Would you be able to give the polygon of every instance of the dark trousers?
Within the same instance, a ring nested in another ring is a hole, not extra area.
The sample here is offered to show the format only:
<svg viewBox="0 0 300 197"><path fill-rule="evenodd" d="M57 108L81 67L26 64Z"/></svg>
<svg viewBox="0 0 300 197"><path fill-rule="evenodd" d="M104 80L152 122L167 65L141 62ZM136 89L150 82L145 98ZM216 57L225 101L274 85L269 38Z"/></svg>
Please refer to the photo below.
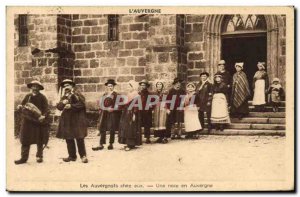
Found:
<svg viewBox="0 0 300 197"><path fill-rule="evenodd" d="M204 111L198 111L198 115L200 122L202 128L204 128ZM206 112L207 118L208 128L211 129L211 111L209 110L207 111Z"/></svg>
<svg viewBox="0 0 300 197"><path fill-rule="evenodd" d="M25 160L27 161L29 157L30 145L22 145L21 148L21 159ZM43 155L43 144L37 144L37 150L36 157L41 157L42 159Z"/></svg>
<svg viewBox="0 0 300 197"><path fill-rule="evenodd" d="M144 128L144 137L146 138L150 138L150 127L147 126L142 128Z"/></svg>
<svg viewBox="0 0 300 197"><path fill-rule="evenodd" d="M67 146L69 157L73 158L77 158L76 151L75 140L73 139L66 139ZM77 146L80 157L86 156L86 151L85 146L84 139L76 139Z"/></svg>
<svg viewBox="0 0 300 197"><path fill-rule="evenodd" d="M106 144L106 132L100 132L100 145ZM109 143L112 144L114 143L115 139L115 131L109 131L110 133Z"/></svg>

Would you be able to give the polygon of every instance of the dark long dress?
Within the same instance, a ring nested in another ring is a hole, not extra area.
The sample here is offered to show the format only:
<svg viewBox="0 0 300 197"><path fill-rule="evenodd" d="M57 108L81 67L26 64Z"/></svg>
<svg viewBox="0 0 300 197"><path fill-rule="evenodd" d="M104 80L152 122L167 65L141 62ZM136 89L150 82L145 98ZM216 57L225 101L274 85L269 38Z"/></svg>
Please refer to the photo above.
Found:
<svg viewBox="0 0 300 197"><path fill-rule="evenodd" d="M129 147L132 147L142 145L141 121L141 114L138 108L137 107L133 107L132 109L129 108L131 103L137 101L134 99L129 102L126 105L122 106L122 113L120 121L119 133L118 138L118 142L121 144L125 144ZM138 93L136 93L136 97L135 98L139 97ZM133 122L133 115L135 115L135 119Z"/></svg>
<svg viewBox="0 0 300 197"><path fill-rule="evenodd" d="M61 111L62 111L61 118L60 116L59 122L58 131L56 136L59 138L66 139L82 139L86 137L87 135L87 126L86 113L86 109L84 101L80 100L75 94L71 94L70 96L63 96L60 101L57 105L57 109ZM65 105L61 102L65 99L69 100L69 104L71 104L71 108L69 109L64 109Z"/></svg>
<svg viewBox="0 0 300 197"><path fill-rule="evenodd" d="M41 144L47 144L49 137L49 125L47 124L40 124L36 122L27 119L23 117L22 117L21 121L20 136L20 141L22 145ZM24 105L28 102L34 104L42 113L42 115L46 116L46 120L48 117L49 111L48 106L48 102L46 98L43 94L39 93L35 95L31 94L27 94L23 100L21 104Z"/></svg>

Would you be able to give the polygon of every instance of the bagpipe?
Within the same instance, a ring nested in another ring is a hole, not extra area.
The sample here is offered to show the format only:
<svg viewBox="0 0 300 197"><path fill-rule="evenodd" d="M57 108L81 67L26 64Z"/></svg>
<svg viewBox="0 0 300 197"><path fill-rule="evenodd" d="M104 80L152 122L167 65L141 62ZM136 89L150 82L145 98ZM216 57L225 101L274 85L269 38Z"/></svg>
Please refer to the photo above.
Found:
<svg viewBox="0 0 300 197"><path fill-rule="evenodd" d="M21 116L25 119L32 121L39 124L44 125L48 123L47 117L46 117L42 120L39 120L39 118L43 115L40 109L32 103L29 102L30 98L29 98L27 103L22 106L20 112L21 110ZM44 115L46 116L48 115Z"/></svg>

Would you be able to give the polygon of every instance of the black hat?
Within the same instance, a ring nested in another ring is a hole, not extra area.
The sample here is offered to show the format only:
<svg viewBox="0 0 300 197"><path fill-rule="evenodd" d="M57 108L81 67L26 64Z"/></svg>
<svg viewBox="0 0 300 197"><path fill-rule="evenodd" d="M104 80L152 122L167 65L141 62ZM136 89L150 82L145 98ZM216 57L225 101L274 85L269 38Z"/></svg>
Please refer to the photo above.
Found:
<svg viewBox="0 0 300 197"><path fill-rule="evenodd" d="M36 80L34 80L26 85L28 86L26 87L30 88L34 85L38 85L40 90L43 90L44 88L42 84L40 84L42 83Z"/></svg>
<svg viewBox="0 0 300 197"><path fill-rule="evenodd" d="M144 84L148 87L150 86L149 82L145 79L143 79L140 83L139 81L139 85Z"/></svg>
<svg viewBox="0 0 300 197"><path fill-rule="evenodd" d="M222 78L224 76L220 73L222 72L218 72L214 75L214 79L215 77L219 77Z"/></svg>
<svg viewBox="0 0 300 197"><path fill-rule="evenodd" d="M176 77L173 82L172 84L174 85L175 84L179 82L180 84L181 82L182 84L183 80L177 77Z"/></svg>
<svg viewBox="0 0 300 197"><path fill-rule="evenodd" d="M66 79L62 81L60 85L62 87L64 87L65 84L69 84L73 86L75 86L75 83L70 79Z"/></svg>
<svg viewBox="0 0 300 197"><path fill-rule="evenodd" d="M207 75L205 76L209 77L209 73L207 72L203 72L200 74L200 78L202 75Z"/></svg>
<svg viewBox="0 0 300 197"><path fill-rule="evenodd" d="M108 84L112 84L113 86L117 85L114 79L108 79L106 83L105 84L106 87Z"/></svg>

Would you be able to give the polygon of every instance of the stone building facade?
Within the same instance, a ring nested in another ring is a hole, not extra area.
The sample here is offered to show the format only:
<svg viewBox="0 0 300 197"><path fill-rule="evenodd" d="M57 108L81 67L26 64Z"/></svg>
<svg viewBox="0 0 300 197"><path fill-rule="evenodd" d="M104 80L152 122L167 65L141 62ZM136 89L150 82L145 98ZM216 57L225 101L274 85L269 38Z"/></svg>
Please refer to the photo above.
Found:
<svg viewBox="0 0 300 197"><path fill-rule="evenodd" d="M175 15L118 15L115 26L117 35L115 41L109 38L110 25L108 15L83 15L74 14L70 15L24 15L25 22L20 23L20 15L15 15L14 49L15 91L15 103L18 104L23 96L29 91L25 85L33 79L39 79L45 86L44 94L48 97L51 106L54 106L57 98L58 84L65 78L73 79L86 97L89 109L96 109L98 100L105 88L104 84L108 78L114 78L118 84L117 91L126 92L128 88L126 82L133 80L139 81L147 78L151 83L157 79L164 79L169 86L173 79L178 76L186 81L198 82L200 72L207 71L212 75L216 72L218 60L223 59L227 62L227 69L233 72L234 62L239 61L244 61L250 83L256 68L257 61L265 61L270 78L279 77L285 86L285 65L286 41L285 37L286 25L284 15ZM25 32L27 41L20 46L20 37ZM25 31L19 31L25 26Z"/></svg>

